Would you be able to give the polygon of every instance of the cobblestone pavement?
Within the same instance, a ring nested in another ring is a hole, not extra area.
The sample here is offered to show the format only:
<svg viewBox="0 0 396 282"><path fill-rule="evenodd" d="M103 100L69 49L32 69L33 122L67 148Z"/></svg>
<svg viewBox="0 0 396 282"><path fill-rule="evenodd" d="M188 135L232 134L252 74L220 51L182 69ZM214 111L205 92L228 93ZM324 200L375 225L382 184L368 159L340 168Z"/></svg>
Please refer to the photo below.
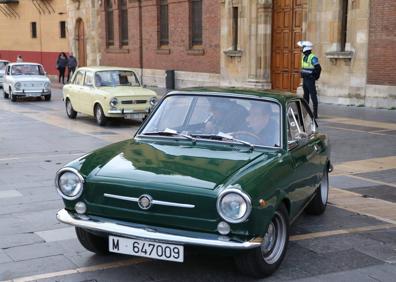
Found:
<svg viewBox="0 0 396 282"><path fill-rule="evenodd" d="M0 281L206 281L252 281L249 277L240 276L234 268L232 258L226 254L192 249L188 253L185 263L181 264L115 255L104 257L97 256L83 249L77 241L73 228L59 223L55 218L55 214L63 205L53 186L54 173L67 162L85 153L112 142L131 137L140 124L132 121L112 122L109 126L102 128L97 126L92 118L80 116L75 120L66 119L60 89L55 89L52 102L24 100L14 104L0 97ZM285 260L278 271L265 281L395 281L396 267L396 111L320 104L319 128L329 134L332 147L332 158L335 168L330 177L331 189L328 209L324 215L317 217L302 215L293 226L291 240Z"/></svg>

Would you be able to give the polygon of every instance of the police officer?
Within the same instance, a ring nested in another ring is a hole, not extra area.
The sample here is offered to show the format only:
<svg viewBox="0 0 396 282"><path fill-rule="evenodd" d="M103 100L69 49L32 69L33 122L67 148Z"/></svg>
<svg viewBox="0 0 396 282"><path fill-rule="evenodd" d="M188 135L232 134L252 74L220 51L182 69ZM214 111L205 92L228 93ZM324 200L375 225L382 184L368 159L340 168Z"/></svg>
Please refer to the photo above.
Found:
<svg viewBox="0 0 396 282"><path fill-rule="evenodd" d="M301 47L303 55L301 61L301 76L303 80L304 99L309 103L309 98L310 96L313 103L313 109L314 117L318 119L318 104L316 87L315 82L320 76L321 71L321 67L318 59L315 54L312 53L312 49L313 45L311 41L300 41L296 44Z"/></svg>

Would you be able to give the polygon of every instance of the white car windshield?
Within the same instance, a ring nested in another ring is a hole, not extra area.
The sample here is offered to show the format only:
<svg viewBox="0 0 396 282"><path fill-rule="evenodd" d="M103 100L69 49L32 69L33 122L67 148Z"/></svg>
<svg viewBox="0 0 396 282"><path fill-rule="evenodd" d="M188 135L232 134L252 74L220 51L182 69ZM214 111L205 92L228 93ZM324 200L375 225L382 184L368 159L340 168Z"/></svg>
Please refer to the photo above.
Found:
<svg viewBox="0 0 396 282"><path fill-rule="evenodd" d="M11 71L11 75L45 75L45 73L41 65L27 64L20 64L12 66Z"/></svg>
<svg viewBox="0 0 396 282"><path fill-rule="evenodd" d="M214 96L193 95L177 95L167 97L161 104L140 134L153 136L153 135L193 137L197 139L228 140L232 141L234 139L255 145L271 147L280 147L281 141L281 121L280 107L277 103L258 99L254 99Z"/></svg>
<svg viewBox="0 0 396 282"><path fill-rule="evenodd" d="M7 62L0 62L0 70L4 70L7 64Z"/></svg>
<svg viewBox="0 0 396 282"><path fill-rule="evenodd" d="M109 86L113 87L118 86L134 86L132 87L140 86L139 80L137 78L134 72L130 71L118 70L114 70L110 71L100 71L96 72L95 77L95 83L96 87L104 87Z"/></svg>

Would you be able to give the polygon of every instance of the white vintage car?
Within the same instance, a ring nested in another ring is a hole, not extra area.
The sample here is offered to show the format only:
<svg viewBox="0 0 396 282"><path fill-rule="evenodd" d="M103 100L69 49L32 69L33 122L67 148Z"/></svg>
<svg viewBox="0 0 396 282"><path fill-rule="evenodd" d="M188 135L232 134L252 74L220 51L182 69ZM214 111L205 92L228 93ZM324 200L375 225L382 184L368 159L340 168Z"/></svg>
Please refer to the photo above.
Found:
<svg viewBox="0 0 396 282"><path fill-rule="evenodd" d="M2 89L3 85L3 79L5 72L6 67L9 62L10 61L4 60L0 60L0 86Z"/></svg>
<svg viewBox="0 0 396 282"><path fill-rule="evenodd" d="M18 97L44 97L47 102L51 99L51 84L49 79L46 74L42 65L35 63L19 62L21 63L10 63L7 65L4 77L3 86L4 98L10 98L11 102L15 102Z"/></svg>

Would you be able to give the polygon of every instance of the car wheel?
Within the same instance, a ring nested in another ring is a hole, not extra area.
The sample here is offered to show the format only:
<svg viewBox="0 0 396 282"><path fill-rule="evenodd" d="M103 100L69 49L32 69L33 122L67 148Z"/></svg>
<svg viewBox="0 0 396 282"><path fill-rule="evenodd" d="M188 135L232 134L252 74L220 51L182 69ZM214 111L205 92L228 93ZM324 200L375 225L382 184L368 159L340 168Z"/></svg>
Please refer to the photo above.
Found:
<svg viewBox="0 0 396 282"><path fill-rule="evenodd" d="M94 109L94 114L96 121L98 125L103 126L107 123L107 119L105 115L104 114L102 107L98 104L97 104Z"/></svg>
<svg viewBox="0 0 396 282"><path fill-rule="evenodd" d="M76 227L75 229L77 237L82 246L86 249L99 255L105 255L109 254L108 247L107 237L101 237L88 232L82 228Z"/></svg>
<svg viewBox="0 0 396 282"><path fill-rule="evenodd" d="M7 93L6 92L4 88L3 89L3 93L4 99L8 99L9 98L9 94Z"/></svg>
<svg viewBox="0 0 396 282"><path fill-rule="evenodd" d="M44 97L45 101L50 101L51 99L51 94L49 95L45 95Z"/></svg>
<svg viewBox="0 0 396 282"><path fill-rule="evenodd" d="M309 205L307 206L306 211L309 214L315 215L319 215L323 213L325 210L327 205L328 199L329 188L328 171L327 166L324 170L322 178L321 183L317 189L314 197L311 201Z"/></svg>
<svg viewBox="0 0 396 282"><path fill-rule="evenodd" d="M235 258L236 264L240 272L258 278L264 278L274 273L281 263L285 255L289 239L289 216L286 207L282 204L275 213L264 237L263 242L260 247L248 251L241 254Z"/></svg>
<svg viewBox="0 0 396 282"><path fill-rule="evenodd" d="M66 99L66 104L65 104L67 116L71 119L75 119L77 115L77 113L73 108L70 100L68 99Z"/></svg>
<svg viewBox="0 0 396 282"><path fill-rule="evenodd" d="M13 89L9 88L9 93L10 99L12 102L16 102L16 96L13 95L12 90Z"/></svg>

